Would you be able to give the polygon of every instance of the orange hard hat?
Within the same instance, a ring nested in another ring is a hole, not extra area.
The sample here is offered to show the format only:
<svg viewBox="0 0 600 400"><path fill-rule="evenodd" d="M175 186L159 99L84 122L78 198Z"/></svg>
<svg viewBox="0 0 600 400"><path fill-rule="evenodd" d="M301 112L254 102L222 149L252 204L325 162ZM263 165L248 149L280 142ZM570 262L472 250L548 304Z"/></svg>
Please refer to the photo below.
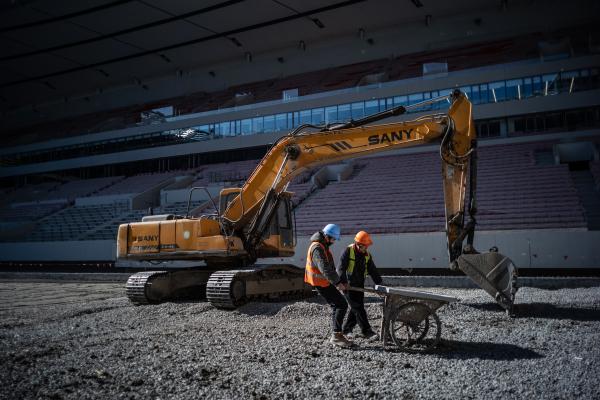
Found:
<svg viewBox="0 0 600 400"><path fill-rule="evenodd" d="M359 231L356 235L354 239L356 242L362 244L366 246L369 246L373 244L373 242L368 233L364 231Z"/></svg>

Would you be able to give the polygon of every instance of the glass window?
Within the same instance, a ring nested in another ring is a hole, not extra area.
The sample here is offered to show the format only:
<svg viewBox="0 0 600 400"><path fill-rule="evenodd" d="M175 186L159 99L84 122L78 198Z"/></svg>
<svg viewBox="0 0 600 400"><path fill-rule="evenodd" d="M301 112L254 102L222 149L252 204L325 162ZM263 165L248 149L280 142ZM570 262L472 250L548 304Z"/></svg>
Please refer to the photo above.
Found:
<svg viewBox="0 0 600 400"><path fill-rule="evenodd" d="M523 81L523 85L521 91L521 98L528 98L534 96L533 81L531 77L528 78L524 78Z"/></svg>
<svg viewBox="0 0 600 400"><path fill-rule="evenodd" d="M324 122L324 108L314 108L316 109L312 109L312 124L315 125L322 125Z"/></svg>
<svg viewBox="0 0 600 400"><path fill-rule="evenodd" d="M494 100L490 100L488 86L487 84L481 84L480 86L479 84L480 100L480 104L484 104Z"/></svg>
<svg viewBox="0 0 600 400"><path fill-rule="evenodd" d="M401 106L399 105L406 106L409 104L408 101L408 96L397 96L395 97L394 98L394 107Z"/></svg>
<svg viewBox="0 0 600 400"><path fill-rule="evenodd" d="M488 93L489 102L495 102L493 103L504 101L506 100L506 94L505 83L506 82L502 81L497 82L489 83L488 87L489 89L489 95Z"/></svg>
<svg viewBox="0 0 600 400"><path fill-rule="evenodd" d="M286 130L287 128L287 119L286 114L277 114L275 117L275 130L277 131Z"/></svg>
<svg viewBox="0 0 600 400"><path fill-rule="evenodd" d="M379 108L381 111L390 109L394 107L393 100L393 98L387 98L385 99L380 99L379 102Z"/></svg>
<svg viewBox="0 0 600 400"><path fill-rule="evenodd" d="M274 115L264 116L264 132L271 132L275 131L275 117Z"/></svg>
<svg viewBox="0 0 600 400"><path fill-rule="evenodd" d="M350 104L344 104L338 106L338 121L341 122L346 122L350 120L351 118Z"/></svg>
<svg viewBox="0 0 600 400"><path fill-rule="evenodd" d="M481 102L481 98L480 94L479 85L475 85L471 87L471 96L470 101L474 104L480 104Z"/></svg>
<svg viewBox="0 0 600 400"><path fill-rule="evenodd" d="M371 115L376 113L379 112L379 102L380 101L376 100L365 101L365 115Z"/></svg>
<svg viewBox="0 0 600 400"><path fill-rule="evenodd" d="M521 79L510 80L506 81L506 100L513 100L517 99L518 100L524 97L522 91L523 91L522 87L523 83Z"/></svg>
<svg viewBox="0 0 600 400"><path fill-rule="evenodd" d="M417 93L415 94L410 94L408 97L408 104L410 105L423 101L423 93Z"/></svg>
<svg viewBox="0 0 600 400"><path fill-rule="evenodd" d="M231 134L230 123L228 120L227 122L223 122L219 124L219 134L223 136L230 136Z"/></svg>
<svg viewBox="0 0 600 400"><path fill-rule="evenodd" d="M203 125L198 127L197 128L197 129L203 132L209 133L210 131L209 125Z"/></svg>
<svg viewBox="0 0 600 400"><path fill-rule="evenodd" d="M299 112L299 124L310 124L311 122L311 110L303 110Z"/></svg>
<svg viewBox="0 0 600 400"><path fill-rule="evenodd" d="M560 80L559 89L561 92L565 92L572 93L574 90L575 84L579 77L579 71L569 71L565 72L560 72Z"/></svg>
<svg viewBox="0 0 600 400"><path fill-rule="evenodd" d="M356 120L364 117L365 113L364 112L364 102L355 102L357 103L352 103L351 111L352 119Z"/></svg>
<svg viewBox="0 0 600 400"><path fill-rule="evenodd" d="M240 135L241 133L241 120L237 120L236 122L235 120L235 135Z"/></svg>
<svg viewBox="0 0 600 400"><path fill-rule="evenodd" d="M434 109L434 105L433 104L429 104L420 108L420 110L425 111L429 111L433 109ZM432 92L427 91L429 92L423 92L423 100L428 100L432 98ZM436 108L438 106L436 105L435 105Z"/></svg>
<svg viewBox="0 0 600 400"><path fill-rule="evenodd" d="M464 87L460 87L459 90L464 93L467 97L469 99L471 99L471 87L469 86L462 86ZM435 95L434 97L436 97Z"/></svg>
<svg viewBox="0 0 600 400"><path fill-rule="evenodd" d="M325 109L326 120L326 124L330 124L338 121L338 117L337 106L330 106Z"/></svg>
<svg viewBox="0 0 600 400"><path fill-rule="evenodd" d="M287 122L287 129L292 129L298 126L298 112L291 113L291 112L286 114Z"/></svg>
<svg viewBox="0 0 600 400"><path fill-rule="evenodd" d="M412 105L417 103L423 101L423 93L414 93L416 94L412 94L408 95L408 105ZM416 108L410 109L409 113L410 112L420 112L424 110L421 106L420 108Z"/></svg>
<svg viewBox="0 0 600 400"><path fill-rule="evenodd" d="M446 109L449 107L450 103L449 99L445 101L442 101L438 103L436 108L439 109ZM444 89L439 91L439 96L445 96L450 95L453 91L453 89Z"/></svg>
<svg viewBox="0 0 600 400"><path fill-rule="evenodd" d="M539 96L543 95L543 87L542 80L540 76L536 76L532 78L533 90L533 96Z"/></svg>
<svg viewBox="0 0 600 400"><path fill-rule="evenodd" d="M256 117L252 119L252 133L254 134L263 132L263 117Z"/></svg>
<svg viewBox="0 0 600 400"><path fill-rule="evenodd" d="M550 95L557 94L558 92L558 73L553 73L551 74L546 74L542 76L543 84L543 95Z"/></svg>
<svg viewBox="0 0 600 400"><path fill-rule="evenodd" d="M250 119L245 119L241 120L241 134L244 135L248 135L252 133L252 120Z"/></svg>

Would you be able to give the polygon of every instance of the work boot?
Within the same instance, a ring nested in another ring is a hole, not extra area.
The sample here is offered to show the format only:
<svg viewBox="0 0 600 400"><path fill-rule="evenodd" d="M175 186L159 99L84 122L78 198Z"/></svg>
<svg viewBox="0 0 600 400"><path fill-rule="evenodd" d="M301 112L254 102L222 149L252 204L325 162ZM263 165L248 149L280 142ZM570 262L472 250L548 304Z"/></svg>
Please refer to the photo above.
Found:
<svg viewBox="0 0 600 400"><path fill-rule="evenodd" d="M354 333L350 332L343 332L343 336L347 339L351 341L355 338L356 335Z"/></svg>
<svg viewBox="0 0 600 400"><path fill-rule="evenodd" d="M336 346L342 347L343 348L347 348L351 347L353 343L346 338L341 332L334 332L330 340L330 343Z"/></svg>
<svg viewBox="0 0 600 400"><path fill-rule="evenodd" d="M361 336L370 341L374 341L379 339L379 335L375 332L371 330L367 332L362 334L363 335Z"/></svg>

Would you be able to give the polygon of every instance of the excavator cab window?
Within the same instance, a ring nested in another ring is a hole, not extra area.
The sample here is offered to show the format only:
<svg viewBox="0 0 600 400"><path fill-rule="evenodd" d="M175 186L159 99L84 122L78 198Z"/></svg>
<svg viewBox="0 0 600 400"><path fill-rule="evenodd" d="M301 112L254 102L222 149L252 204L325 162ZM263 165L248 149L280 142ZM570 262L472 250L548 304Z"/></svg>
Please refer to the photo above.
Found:
<svg viewBox="0 0 600 400"><path fill-rule="evenodd" d="M281 199L277 212L277 219L279 224L280 236L280 241L282 246L287 247L294 247L294 235L292 219L292 215L291 198L286 196Z"/></svg>
<svg viewBox="0 0 600 400"><path fill-rule="evenodd" d="M281 196L278 202L276 212L272 219L268 229L263 236L263 240L272 235L279 235L280 239L280 245L283 247L293 247L294 243L294 234L291 211L292 209L289 196Z"/></svg>

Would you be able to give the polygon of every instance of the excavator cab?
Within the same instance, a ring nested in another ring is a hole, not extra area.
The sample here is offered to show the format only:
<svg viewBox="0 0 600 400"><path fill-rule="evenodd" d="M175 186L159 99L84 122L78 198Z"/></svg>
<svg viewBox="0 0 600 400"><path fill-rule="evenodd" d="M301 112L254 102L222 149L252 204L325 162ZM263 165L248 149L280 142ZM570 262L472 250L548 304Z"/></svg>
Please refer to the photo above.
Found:
<svg viewBox="0 0 600 400"><path fill-rule="evenodd" d="M269 214L268 221L260 236L260 239L255 249L257 258L278 257L288 257L294 255L295 241L291 197L293 193L285 191L278 195L274 203L274 212ZM221 190L219 202L219 215L222 216L227 208L240 194L240 188L225 188ZM252 226L248 224L248 229Z"/></svg>
<svg viewBox="0 0 600 400"><path fill-rule="evenodd" d="M295 241L295 235L293 221L291 198L291 193L287 192L283 192L280 196L276 206L276 210L263 234L261 243L257 249L257 256L262 258L265 257L288 257L294 255Z"/></svg>

